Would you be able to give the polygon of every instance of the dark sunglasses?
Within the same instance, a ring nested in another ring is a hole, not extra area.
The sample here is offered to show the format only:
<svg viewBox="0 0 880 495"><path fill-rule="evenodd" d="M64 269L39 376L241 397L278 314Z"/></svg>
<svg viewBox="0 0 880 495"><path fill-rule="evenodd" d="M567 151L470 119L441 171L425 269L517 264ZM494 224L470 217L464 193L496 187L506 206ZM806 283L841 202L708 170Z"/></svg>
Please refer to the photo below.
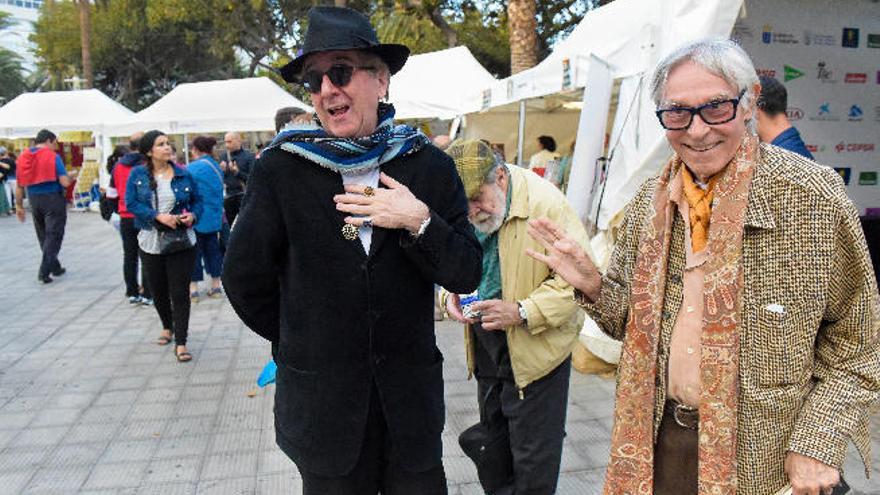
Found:
<svg viewBox="0 0 880 495"><path fill-rule="evenodd" d="M655 112L662 126L668 130L685 130L689 128L695 115L699 115L704 122L709 125L719 125L732 121L736 116L738 106L745 92L744 89L737 98L713 101L698 107L676 107L658 110Z"/></svg>
<svg viewBox="0 0 880 495"><path fill-rule="evenodd" d="M324 72L311 70L304 73L300 81L303 87L309 92L313 94L320 92L324 76L326 75L332 84L341 88L347 86L350 82L353 74L355 70L375 70L375 68L368 66L354 66L343 64L334 64Z"/></svg>

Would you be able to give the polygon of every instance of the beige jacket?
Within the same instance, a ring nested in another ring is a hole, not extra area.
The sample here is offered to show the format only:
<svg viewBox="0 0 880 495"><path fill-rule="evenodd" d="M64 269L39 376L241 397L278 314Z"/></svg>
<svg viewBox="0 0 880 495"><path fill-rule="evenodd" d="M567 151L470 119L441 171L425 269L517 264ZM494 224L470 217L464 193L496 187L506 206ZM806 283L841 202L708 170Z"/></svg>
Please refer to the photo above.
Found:
<svg viewBox="0 0 880 495"><path fill-rule="evenodd" d="M744 285L741 295L741 318L737 452L738 495L765 495L786 483L782 462L787 451L794 451L836 467L842 466L848 441L852 441L861 453L867 469L870 465L869 410L880 392L880 307L875 279L858 215L839 176L831 169L766 143L762 148L750 191L743 240ZM586 311L611 336L622 341L629 312L631 279L638 245L649 224L653 208L651 202L657 179L647 181L629 205L598 300L592 304L579 297ZM658 370L667 369L671 331L681 306L685 232L683 218L675 216L668 260L665 304L662 311ZM655 399L655 436L659 427L667 386L665 372L657 377Z"/></svg>
<svg viewBox="0 0 880 495"><path fill-rule="evenodd" d="M506 328L506 332L512 368L517 387L521 390L534 381L541 378L561 364L570 354L584 320L584 316L573 299L573 289L567 282L551 273L546 265L526 255L527 248L543 253L543 247L526 233L528 219L547 217L561 226L585 248L589 250L585 229L563 194L551 184L534 173L515 166L509 166L511 181L511 201L507 219L500 228L498 243L502 283L502 300L509 302L521 302L528 315L528 327L518 326ZM469 325L465 327L467 360L470 378L474 368L474 334Z"/></svg>

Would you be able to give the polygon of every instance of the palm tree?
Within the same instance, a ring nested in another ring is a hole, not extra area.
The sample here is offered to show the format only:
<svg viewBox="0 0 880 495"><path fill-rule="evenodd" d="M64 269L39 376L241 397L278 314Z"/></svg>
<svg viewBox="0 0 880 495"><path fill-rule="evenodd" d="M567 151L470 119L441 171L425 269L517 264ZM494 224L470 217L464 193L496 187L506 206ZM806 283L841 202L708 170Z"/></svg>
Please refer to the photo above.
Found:
<svg viewBox="0 0 880 495"><path fill-rule="evenodd" d="M86 89L91 89L94 85L94 78L91 59L90 42L91 29L90 6L89 0L78 0L80 19L81 49L82 53L82 66Z"/></svg>
<svg viewBox="0 0 880 495"><path fill-rule="evenodd" d="M0 47L0 106L26 90L26 86L21 57L13 51ZM11 26L12 22L10 14L0 11L0 33Z"/></svg>
<svg viewBox="0 0 880 495"><path fill-rule="evenodd" d="M509 38L511 54L511 74L517 73L537 65L537 34L536 5L535 0L509 0L507 9L509 30Z"/></svg>

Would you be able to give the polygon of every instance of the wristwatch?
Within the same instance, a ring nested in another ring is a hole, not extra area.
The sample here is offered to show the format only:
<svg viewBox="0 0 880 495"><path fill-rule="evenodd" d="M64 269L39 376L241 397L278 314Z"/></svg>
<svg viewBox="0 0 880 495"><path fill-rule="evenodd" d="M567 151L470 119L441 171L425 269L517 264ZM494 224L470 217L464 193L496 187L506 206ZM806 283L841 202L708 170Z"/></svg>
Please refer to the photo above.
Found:
<svg viewBox="0 0 880 495"><path fill-rule="evenodd" d="M521 317L521 324L524 326L528 326L528 314L526 309L522 304L521 302L517 301L517 303L520 319Z"/></svg>

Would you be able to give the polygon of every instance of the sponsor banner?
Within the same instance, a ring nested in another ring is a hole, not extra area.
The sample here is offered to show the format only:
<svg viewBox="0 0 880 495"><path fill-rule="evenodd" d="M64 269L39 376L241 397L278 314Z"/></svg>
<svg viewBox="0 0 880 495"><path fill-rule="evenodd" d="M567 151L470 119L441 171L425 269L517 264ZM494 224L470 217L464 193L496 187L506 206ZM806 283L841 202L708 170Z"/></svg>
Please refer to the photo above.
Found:
<svg viewBox="0 0 880 495"><path fill-rule="evenodd" d="M862 84L867 83L867 73L846 73L844 80L845 83L852 84Z"/></svg>
<svg viewBox="0 0 880 495"><path fill-rule="evenodd" d="M863 111L859 105L853 104L850 108L848 112L847 119L850 121L863 121Z"/></svg>
<svg viewBox="0 0 880 495"><path fill-rule="evenodd" d="M842 46L848 48L858 48L859 44L859 28L843 27L842 42Z"/></svg>
<svg viewBox="0 0 880 495"><path fill-rule="evenodd" d="M839 142L834 148L837 153L846 153L873 152L875 149L875 143L851 143Z"/></svg>
<svg viewBox="0 0 880 495"><path fill-rule="evenodd" d="M777 44L793 45L801 43L793 33L778 31L774 31L771 25L765 24L762 31L762 42L766 44L776 43Z"/></svg>
<svg viewBox="0 0 880 495"><path fill-rule="evenodd" d="M786 115L789 121L797 121L802 119L804 115L803 109L798 108L789 106L786 111Z"/></svg>
<svg viewBox="0 0 880 495"><path fill-rule="evenodd" d="M837 41L835 35L814 32L809 30L804 30L803 44L807 46L837 46Z"/></svg>
<svg viewBox="0 0 880 495"><path fill-rule="evenodd" d="M817 65L817 79L823 83L836 83L837 81L834 76L834 72L828 67L825 61L819 61Z"/></svg>
<svg viewBox="0 0 880 495"><path fill-rule="evenodd" d="M851 177L851 173L852 171L850 167L834 167L834 170L840 175L843 180L845 185L849 185Z"/></svg>
<svg viewBox="0 0 880 495"><path fill-rule="evenodd" d="M871 185L876 186L878 183L878 175L877 171L863 171L859 173L858 185Z"/></svg>
<svg viewBox="0 0 880 495"><path fill-rule="evenodd" d="M784 65L784 81L786 82L802 77L806 73L798 69L789 65ZM880 74L880 72L877 73ZM877 76L880 77L880 75Z"/></svg>
<svg viewBox="0 0 880 495"><path fill-rule="evenodd" d="M840 118L832 108L831 103L826 101L820 104L817 109L816 113L809 117L809 120L814 121L828 121L832 122L841 120Z"/></svg>

